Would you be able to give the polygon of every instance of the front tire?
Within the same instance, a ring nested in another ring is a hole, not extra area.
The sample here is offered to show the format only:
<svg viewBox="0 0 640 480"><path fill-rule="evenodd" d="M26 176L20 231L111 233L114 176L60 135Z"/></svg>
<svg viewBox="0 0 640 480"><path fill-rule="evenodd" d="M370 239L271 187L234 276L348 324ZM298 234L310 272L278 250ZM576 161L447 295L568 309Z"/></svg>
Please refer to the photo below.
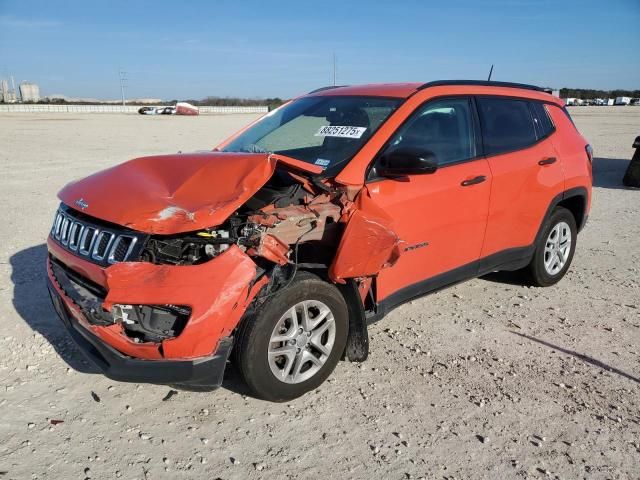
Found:
<svg viewBox="0 0 640 480"><path fill-rule="evenodd" d="M528 272L533 285L544 287L554 285L564 277L572 261L576 247L577 233L576 221L572 213L564 207L557 207L545 223L541 235L537 242L535 252L532 260L528 267Z"/></svg>
<svg viewBox="0 0 640 480"><path fill-rule="evenodd" d="M270 401L283 402L297 398L321 385L335 368L345 349L348 332L348 311L344 298L336 287L307 272L298 272L291 285L277 292L263 303L256 313L244 321L239 330L234 351L235 364L248 387L255 397Z"/></svg>

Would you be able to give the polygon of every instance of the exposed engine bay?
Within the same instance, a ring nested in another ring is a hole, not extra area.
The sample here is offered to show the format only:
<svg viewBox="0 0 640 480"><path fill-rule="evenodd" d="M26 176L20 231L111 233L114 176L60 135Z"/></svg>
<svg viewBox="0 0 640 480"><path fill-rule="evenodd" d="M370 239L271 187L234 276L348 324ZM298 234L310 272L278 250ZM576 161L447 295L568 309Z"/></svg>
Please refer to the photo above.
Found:
<svg viewBox="0 0 640 480"><path fill-rule="evenodd" d="M192 233L167 236L151 236L141 254L141 260L156 264L195 265L208 261L225 251L232 245L237 245L250 256L280 265L301 262L312 262L316 264L330 261L330 252L334 253L342 226L339 222L344 210L344 194L325 187L321 190L310 182L284 170L277 169L271 179L243 205L222 225ZM298 257L291 258L292 253Z"/></svg>

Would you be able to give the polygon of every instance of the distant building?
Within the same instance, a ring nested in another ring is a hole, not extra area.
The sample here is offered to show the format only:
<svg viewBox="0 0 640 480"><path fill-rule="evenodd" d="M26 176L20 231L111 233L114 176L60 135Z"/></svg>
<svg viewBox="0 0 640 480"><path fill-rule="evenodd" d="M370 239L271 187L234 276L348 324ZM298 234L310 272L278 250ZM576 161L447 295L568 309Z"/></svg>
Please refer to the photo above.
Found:
<svg viewBox="0 0 640 480"><path fill-rule="evenodd" d="M17 99L16 100L16 95L14 90L10 88L7 80L3 79L0 82L0 101L6 103L15 103Z"/></svg>
<svg viewBox="0 0 640 480"><path fill-rule="evenodd" d="M24 82L19 85L20 94L22 102L36 102L40 100L39 88L38 85L28 82Z"/></svg>

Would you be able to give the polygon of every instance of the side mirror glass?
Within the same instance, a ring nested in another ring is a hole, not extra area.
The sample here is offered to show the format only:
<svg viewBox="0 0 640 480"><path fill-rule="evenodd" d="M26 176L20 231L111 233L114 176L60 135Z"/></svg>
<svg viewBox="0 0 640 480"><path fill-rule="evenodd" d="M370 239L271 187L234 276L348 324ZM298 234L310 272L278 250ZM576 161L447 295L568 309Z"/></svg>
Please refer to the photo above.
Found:
<svg viewBox="0 0 640 480"><path fill-rule="evenodd" d="M637 148L636 149L640 148L640 136L637 136L633 144L633 148Z"/></svg>
<svg viewBox="0 0 640 480"><path fill-rule="evenodd" d="M385 153L381 158L379 167L377 169L377 173L382 176L390 177L423 174L432 174L438 169L438 163L435 154L429 150L406 147L400 147Z"/></svg>

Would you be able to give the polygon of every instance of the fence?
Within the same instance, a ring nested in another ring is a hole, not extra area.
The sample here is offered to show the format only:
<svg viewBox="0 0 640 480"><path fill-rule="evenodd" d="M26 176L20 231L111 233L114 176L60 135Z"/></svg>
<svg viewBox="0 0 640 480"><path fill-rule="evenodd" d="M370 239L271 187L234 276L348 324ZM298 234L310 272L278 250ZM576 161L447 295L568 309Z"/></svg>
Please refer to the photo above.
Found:
<svg viewBox="0 0 640 480"><path fill-rule="evenodd" d="M140 106L104 105L62 105L40 104L0 104L0 113L137 113ZM268 106L203 106L198 108L201 114L226 114L249 113L264 113L268 112Z"/></svg>

